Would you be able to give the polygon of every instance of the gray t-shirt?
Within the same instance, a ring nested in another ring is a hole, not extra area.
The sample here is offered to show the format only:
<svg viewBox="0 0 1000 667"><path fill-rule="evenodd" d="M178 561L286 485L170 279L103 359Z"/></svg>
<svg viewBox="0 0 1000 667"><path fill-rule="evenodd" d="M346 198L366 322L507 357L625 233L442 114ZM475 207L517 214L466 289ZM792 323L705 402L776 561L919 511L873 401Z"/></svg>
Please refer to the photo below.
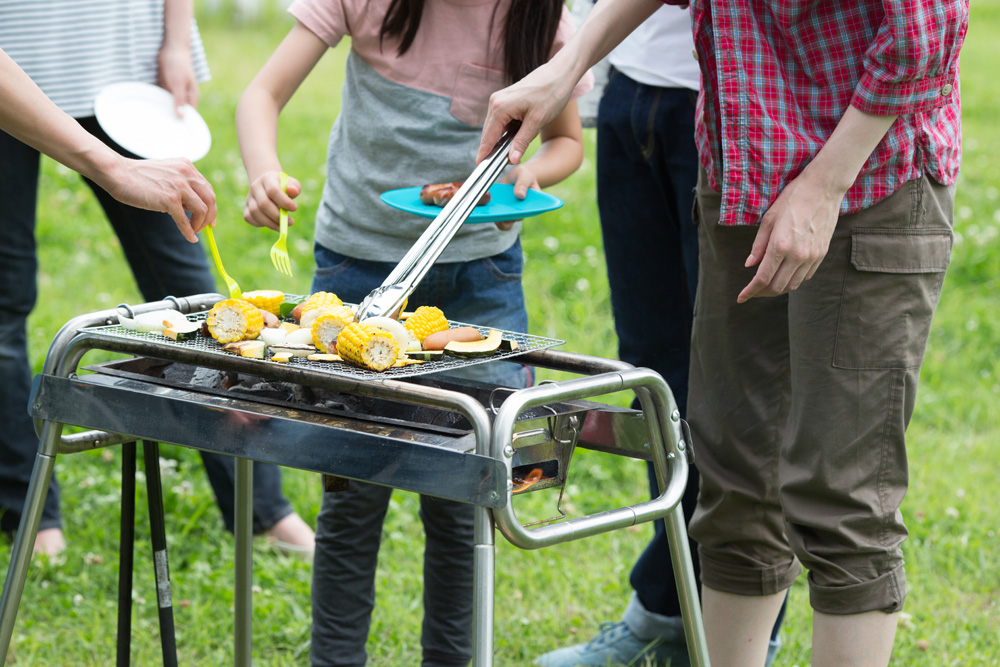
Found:
<svg viewBox="0 0 1000 667"><path fill-rule="evenodd" d="M373 261L398 262L432 221L390 207L379 200L382 192L399 188L465 180L473 170L481 136L481 125L468 125L451 114L452 99L402 85L383 77L352 50L347 60L340 115L332 128L327 155L327 177L316 222L316 240L320 244L346 256ZM513 245L520 230L520 222L506 232L489 223L464 224L444 251L438 262L460 262L496 255Z"/></svg>

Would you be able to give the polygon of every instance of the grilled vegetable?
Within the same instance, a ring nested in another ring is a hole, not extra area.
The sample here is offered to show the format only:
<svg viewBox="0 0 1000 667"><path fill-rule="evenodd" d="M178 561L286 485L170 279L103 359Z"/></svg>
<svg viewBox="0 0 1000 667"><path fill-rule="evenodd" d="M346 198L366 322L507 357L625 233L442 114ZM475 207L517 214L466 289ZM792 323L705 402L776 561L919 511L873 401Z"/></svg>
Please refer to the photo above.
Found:
<svg viewBox="0 0 1000 667"><path fill-rule="evenodd" d="M279 343L268 345L272 354L288 354L294 357L304 357L316 353L317 349L312 345L298 344Z"/></svg>
<svg viewBox="0 0 1000 667"><path fill-rule="evenodd" d="M301 327L308 328L314 323L316 319L322 315L331 314L335 313L348 318L353 322L354 316L353 310L349 306L343 305L333 306L335 305L323 305L311 309L303 313L299 323Z"/></svg>
<svg viewBox="0 0 1000 667"><path fill-rule="evenodd" d="M423 361L432 361L441 360L444 355L443 351L439 350L422 350L418 351L407 351L406 356L411 359Z"/></svg>
<svg viewBox="0 0 1000 667"><path fill-rule="evenodd" d="M251 340L257 338L264 325L263 317L259 309L246 301L237 299L227 299L216 304L209 312L207 319L207 325L210 333L220 344L243 340Z"/></svg>
<svg viewBox="0 0 1000 667"><path fill-rule="evenodd" d="M400 352L402 352L406 350L413 335L398 321L392 318L379 316L380 317L370 317L364 320L363 323L372 325L385 330L392 334L396 339Z"/></svg>
<svg viewBox="0 0 1000 667"><path fill-rule="evenodd" d="M404 322L404 327L412 333L418 340L422 341L429 335L439 331L443 331L449 328L449 324L443 313L439 308L431 306L421 306Z"/></svg>
<svg viewBox="0 0 1000 667"><path fill-rule="evenodd" d="M273 353L271 357L271 361L282 363L289 363L293 355L286 352L281 353Z"/></svg>
<svg viewBox="0 0 1000 667"><path fill-rule="evenodd" d="M444 346L444 353L452 356L469 359L486 357L496 353L501 344L502 339L502 335L500 331L491 329L488 336L484 340L473 342L451 342Z"/></svg>
<svg viewBox="0 0 1000 667"><path fill-rule="evenodd" d="M335 294L327 292L316 292L308 297L291 311L291 317L297 321L301 321L302 316L311 309L323 306L338 306L343 304L342 300Z"/></svg>
<svg viewBox="0 0 1000 667"><path fill-rule="evenodd" d="M119 315L119 322L123 327L127 329L145 333L156 332L162 332L166 327L165 322L172 324L177 324L187 322L186 316L178 311L170 309L164 309L141 314L137 315L134 319Z"/></svg>
<svg viewBox="0 0 1000 667"><path fill-rule="evenodd" d="M321 314L311 325L312 342L319 351L326 353L340 353L336 349L337 338L345 328L353 322L353 313L346 307L342 309L336 309L326 314Z"/></svg>
<svg viewBox="0 0 1000 667"><path fill-rule="evenodd" d="M261 340L245 340L226 343L223 347L224 351L236 353L241 356L250 358L263 359L266 348L266 344Z"/></svg>
<svg viewBox="0 0 1000 667"><path fill-rule="evenodd" d="M311 361L338 362L343 361L339 355L333 354L318 353L316 354L307 355L307 359Z"/></svg>
<svg viewBox="0 0 1000 667"><path fill-rule="evenodd" d="M201 330L201 326L200 322L193 322L185 320L184 322L172 322L168 320L162 320L165 327L163 331L163 335L174 340L182 341L195 338Z"/></svg>
<svg viewBox="0 0 1000 667"><path fill-rule="evenodd" d="M371 325L352 323L346 326L337 339L337 353L345 361L353 365L376 371L382 371L392 366L396 362L399 352L395 337L387 331Z"/></svg>
<svg viewBox="0 0 1000 667"><path fill-rule="evenodd" d="M256 306L261 309L271 313L277 317L280 312L280 307L284 300L284 296L283 292L276 290L254 290L256 291L243 292L241 298Z"/></svg>

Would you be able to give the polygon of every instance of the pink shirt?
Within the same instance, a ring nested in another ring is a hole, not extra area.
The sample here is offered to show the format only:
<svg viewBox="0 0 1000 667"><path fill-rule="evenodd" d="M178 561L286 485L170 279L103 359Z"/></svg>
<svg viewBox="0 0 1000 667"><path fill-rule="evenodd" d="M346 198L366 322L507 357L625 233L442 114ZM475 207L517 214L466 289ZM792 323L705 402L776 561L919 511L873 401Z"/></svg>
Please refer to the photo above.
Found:
<svg viewBox="0 0 1000 667"><path fill-rule="evenodd" d="M332 48L346 36L351 36L351 49L382 76L392 81L418 90L452 98L452 113L471 125L482 124L489 96L507 85L504 74L502 31L509 2L490 0L426 0L419 29L409 50L401 58L397 52L398 39L386 39L380 48L379 31L390 0L296 0L288 10L296 19ZM573 23L565 6L553 47L553 54L563 46L573 31ZM593 76L589 71L573 91L574 98L593 88Z"/></svg>

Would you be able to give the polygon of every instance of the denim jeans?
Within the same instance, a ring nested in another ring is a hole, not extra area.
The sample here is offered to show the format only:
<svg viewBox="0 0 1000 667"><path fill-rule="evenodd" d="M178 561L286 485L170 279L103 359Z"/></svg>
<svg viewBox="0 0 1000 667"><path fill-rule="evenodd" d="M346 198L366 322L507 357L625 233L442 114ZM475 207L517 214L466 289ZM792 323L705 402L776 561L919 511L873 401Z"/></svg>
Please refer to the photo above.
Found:
<svg viewBox="0 0 1000 667"><path fill-rule="evenodd" d="M692 217L699 167L694 135L696 92L686 89L663 88L644 85L611 68L608 83L600 102L597 122L598 200L620 359L637 366L648 367L662 375L671 388L681 414L686 414L691 330L698 271L698 229ZM681 615L664 523L656 520L654 536L634 565L629 580L644 611L669 618ZM697 468L693 465L681 504L686 520L691 518L697 502L699 479ZM697 545L689 540L696 577L701 574ZM651 495L660 495L651 465L648 470ZM784 605L771 635L775 639L784 613Z"/></svg>
<svg viewBox="0 0 1000 667"><path fill-rule="evenodd" d="M351 480L349 490L325 493L318 518L312 592L313 612L311 659L313 666L360 667L367 661L365 648L375 599L375 576L383 523L393 489ZM473 505L421 495L420 514L426 536L424 559L424 614L421 639L423 654L422 667L464 667L471 660L473 589ZM502 254L480 260L434 265L410 298L408 309L427 304L440 307L449 319L514 331L527 331L527 319L521 285L522 252L519 241ZM395 264L351 259L317 244L315 252L317 266L311 291L331 291L350 304L359 302L391 272ZM526 386L531 379L526 369L516 364L500 362L472 367L473 379L518 387Z"/></svg>
<svg viewBox="0 0 1000 667"><path fill-rule="evenodd" d="M0 323L0 419L5 426L0 433L0 507L4 508L0 528L9 533L17 530L39 442L27 410L31 373L26 344L26 319L35 305L37 261L35 231L35 219L40 153L7 134L0 131L0 199L5 205L4 221L0 228ZM84 179L97 197L118 238L145 301L159 300L168 295L183 296L217 291L215 282L200 246L187 242L179 233L170 215L130 207L117 201L91 181ZM254 465L254 529L262 531L293 510L281 493L281 473L278 467L259 463ZM234 465L230 457L203 452L208 477L216 493L227 529L233 526ZM58 486L53 475L38 529L61 527ZM93 118L78 119L83 127L122 154L128 154L110 140ZM65 296L81 303L81 312L86 312L87 294L74 294Z"/></svg>

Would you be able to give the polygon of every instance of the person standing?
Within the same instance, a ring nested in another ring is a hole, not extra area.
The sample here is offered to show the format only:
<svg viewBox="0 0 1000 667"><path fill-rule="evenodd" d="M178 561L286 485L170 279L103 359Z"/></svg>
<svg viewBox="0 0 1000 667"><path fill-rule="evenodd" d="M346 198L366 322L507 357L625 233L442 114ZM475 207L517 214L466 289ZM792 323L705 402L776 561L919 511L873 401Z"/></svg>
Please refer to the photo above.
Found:
<svg viewBox="0 0 1000 667"><path fill-rule="evenodd" d="M805 565L813 610L812 665L887 665L907 588L901 547L907 532L899 509L908 484L905 431L913 412L919 371L951 252L954 192L961 156L959 53L968 28L969 4L966 0L846 0L834 3L693 1L694 38L703 77L695 128L701 167L696 197L700 272L693 328L688 413L702 477L698 505L689 529L701 554L703 611L710 658L715 667L762 665L766 657L768 635L787 591ZM493 96L481 143L480 160L510 120L525 120L510 148L515 165L538 127L559 110L573 81L660 5L655 0L601 0L568 46L530 76Z"/></svg>
<svg viewBox="0 0 1000 667"><path fill-rule="evenodd" d="M689 11L665 5L657 10L609 54L607 81L597 109L597 196L620 359L635 366L653 369L666 379L682 416L686 416L690 336L698 273L698 230L691 217L699 166L694 138L696 101L700 75L694 52ZM655 522L653 538L634 565L629 578L633 593L619 622L601 624L600 632L586 643L561 648L537 657L535 663L544 667L578 667L645 664L686 666L689 662L668 542L662 520ZM699 478L695 461L681 504L688 521L696 505ZM772 664L779 647L780 618L772 631L767 664ZM700 569L696 543L690 543L696 577ZM659 495L651 465L649 471L651 495Z"/></svg>
<svg viewBox="0 0 1000 667"><path fill-rule="evenodd" d="M176 106L198 103L198 81L208 79L207 61L192 16L192 0L46 0L6 0L0 4L0 46L59 108L72 117L88 132L124 156L133 157L110 139L94 118L94 98L102 87L122 81L158 83L173 94ZM0 301L0 417L5 426L0 435L0 530L13 534L19 523L38 443L27 407L31 377L24 326L35 302L37 261L34 228L40 158L38 150L0 131L0 198L6 207L5 222L0 227L0 282L5 285ZM147 301L217 291L202 249L177 237L171 215L124 205L90 179L85 177L115 231L143 296ZM312 552L312 530L301 520L281 493L281 473L277 466L254 465L254 529L292 546ZM36 551L54 555L65 549L57 482L52 477L34 546ZM228 529L233 529L234 463L231 457L205 453L201 454Z"/></svg>

